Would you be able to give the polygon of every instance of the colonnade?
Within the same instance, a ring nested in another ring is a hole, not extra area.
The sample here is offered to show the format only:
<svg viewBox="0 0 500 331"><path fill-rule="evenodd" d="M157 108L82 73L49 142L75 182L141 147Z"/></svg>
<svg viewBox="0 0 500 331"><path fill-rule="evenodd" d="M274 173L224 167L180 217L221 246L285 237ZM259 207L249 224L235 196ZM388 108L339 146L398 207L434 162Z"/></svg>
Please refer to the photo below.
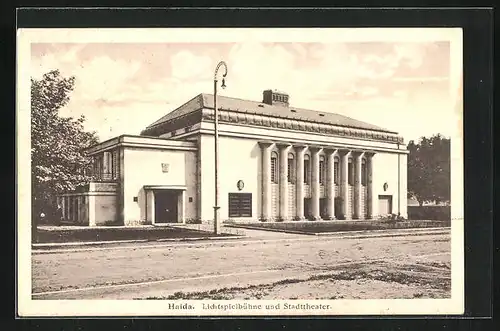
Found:
<svg viewBox="0 0 500 331"><path fill-rule="evenodd" d="M259 142L262 153L262 189L261 218L265 220L271 220L277 216L272 214L272 194L271 155L272 151L277 149L279 157L278 177L279 193L279 220L304 220L308 218L315 220L325 219L330 220L336 219L335 215L340 215L344 219L356 219L373 218L374 214L373 163L373 151L368 151L336 148L336 147L267 142ZM295 201L296 211L295 215L289 215L288 178L288 153L295 151ZM304 156L307 150L310 155L311 164L310 183L311 192L310 199L310 215L305 215L304 210ZM325 155L326 177L325 190L326 214L322 215L320 208L320 155ZM336 212L335 195L335 179L336 175L341 180L338 184L341 210ZM354 191L354 198L352 202L353 209L349 210L350 197L349 192L350 186ZM365 192L366 185L366 210L362 205L362 196ZM353 161L351 179L349 182L349 160ZM339 174L335 173L335 160L338 156L339 163L338 170ZM361 172L363 161L366 166L365 173ZM364 181L362 176L366 176Z"/></svg>

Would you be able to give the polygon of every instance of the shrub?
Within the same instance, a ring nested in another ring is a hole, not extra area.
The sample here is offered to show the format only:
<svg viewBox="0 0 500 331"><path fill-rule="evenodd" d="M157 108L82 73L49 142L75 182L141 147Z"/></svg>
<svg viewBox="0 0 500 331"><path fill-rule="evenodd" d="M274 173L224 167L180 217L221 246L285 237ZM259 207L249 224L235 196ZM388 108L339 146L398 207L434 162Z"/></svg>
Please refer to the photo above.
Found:
<svg viewBox="0 0 500 331"><path fill-rule="evenodd" d="M388 215L383 215L379 216L378 220L384 222L394 223L395 222L401 221L405 218L403 218L399 215L393 213Z"/></svg>
<svg viewBox="0 0 500 331"><path fill-rule="evenodd" d="M121 221L119 220L107 220L103 222L99 225L110 226L121 226L123 225ZM144 224L140 222L142 221L137 221L138 224ZM84 225L88 225L88 222L87 224Z"/></svg>
<svg viewBox="0 0 500 331"><path fill-rule="evenodd" d="M451 217L451 206L408 206L408 219L413 220L431 220L450 221Z"/></svg>
<svg viewBox="0 0 500 331"><path fill-rule="evenodd" d="M186 220L186 224L202 224L202 222L200 218L190 218Z"/></svg>

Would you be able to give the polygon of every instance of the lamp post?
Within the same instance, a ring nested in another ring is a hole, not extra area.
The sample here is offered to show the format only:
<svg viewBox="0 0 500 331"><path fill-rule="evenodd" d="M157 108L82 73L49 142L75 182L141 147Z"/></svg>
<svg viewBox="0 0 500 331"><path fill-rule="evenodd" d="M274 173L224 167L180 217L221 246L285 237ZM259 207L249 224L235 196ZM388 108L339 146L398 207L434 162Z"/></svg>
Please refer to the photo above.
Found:
<svg viewBox="0 0 500 331"><path fill-rule="evenodd" d="M225 78L227 74L227 66L225 62L221 60L218 64L215 70L214 79L214 136L215 168L215 194L214 215L214 233L219 235L220 231L220 221L219 212L220 208L219 203L219 182L218 178L219 158L219 142L218 121L217 96L217 86L218 80L217 78L220 67L224 67L224 71L221 86L224 90L225 86Z"/></svg>

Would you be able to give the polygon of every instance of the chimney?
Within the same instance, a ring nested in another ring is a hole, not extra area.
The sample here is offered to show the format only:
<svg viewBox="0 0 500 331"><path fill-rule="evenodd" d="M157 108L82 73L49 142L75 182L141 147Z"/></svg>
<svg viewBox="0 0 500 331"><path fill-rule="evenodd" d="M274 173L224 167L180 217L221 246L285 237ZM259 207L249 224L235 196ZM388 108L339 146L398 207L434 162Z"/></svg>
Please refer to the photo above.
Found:
<svg viewBox="0 0 500 331"><path fill-rule="evenodd" d="M287 107L289 106L289 95L283 92L282 92L275 90L269 90L271 89L263 91L263 100L262 102L269 105L273 105Z"/></svg>

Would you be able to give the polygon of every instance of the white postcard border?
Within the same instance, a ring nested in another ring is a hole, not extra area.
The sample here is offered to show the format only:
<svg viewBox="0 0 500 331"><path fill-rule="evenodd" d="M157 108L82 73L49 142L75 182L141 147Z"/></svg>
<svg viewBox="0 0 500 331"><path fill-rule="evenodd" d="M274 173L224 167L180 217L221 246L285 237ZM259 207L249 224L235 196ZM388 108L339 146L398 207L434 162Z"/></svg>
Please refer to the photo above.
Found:
<svg viewBox="0 0 500 331"><path fill-rule="evenodd" d="M17 255L17 300L19 316L218 316L309 315L392 315L461 314L464 310L464 304L463 177L462 103L457 100L457 133L451 137L451 204L452 212L451 241L451 272L452 276L451 299L363 300L179 300L172 301L164 300L115 300L32 300L31 295L31 236L30 221L31 217L30 120L30 73L31 43L68 43L107 42L140 43L155 42L161 43L176 42L233 42L256 41L284 42L395 41L417 41L450 40L452 64L451 78L462 79L462 30L458 28L363 28L349 29L317 28L225 29L174 29L152 29L19 29L17 35L17 163L18 174L17 181ZM280 304L282 309L233 309L227 310L203 309L202 304L223 304ZM330 304L330 309L283 309L285 303L294 304ZM195 309L168 309L169 303L194 305ZM458 96L458 81L453 79L450 88L453 94Z"/></svg>

